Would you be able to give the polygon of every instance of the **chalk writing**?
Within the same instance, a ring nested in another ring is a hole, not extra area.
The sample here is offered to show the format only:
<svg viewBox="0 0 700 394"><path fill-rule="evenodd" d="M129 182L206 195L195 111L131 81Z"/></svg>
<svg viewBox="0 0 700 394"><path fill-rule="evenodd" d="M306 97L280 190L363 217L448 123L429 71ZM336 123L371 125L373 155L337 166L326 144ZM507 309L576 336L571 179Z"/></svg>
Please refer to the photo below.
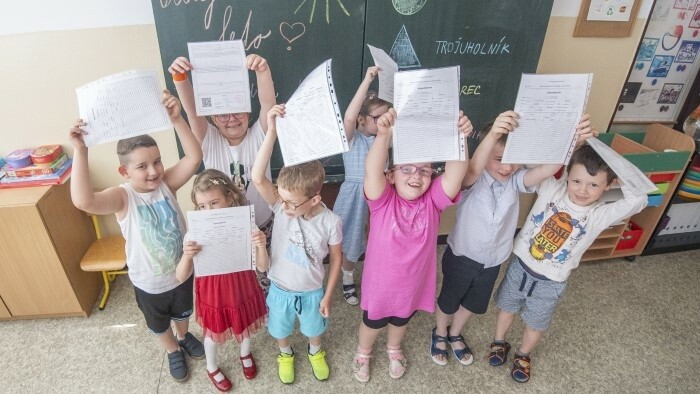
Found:
<svg viewBox="0 0 700 394"><path fill-rule="evenodd" d="M462 41L462 37L454 41L436 40L436 54L458 54L462 55L466 54L481 55L493 55L510 54L510 44L507 42L503 42L507 39L504 35L499 42L484 42Z"/></svg>
<svg viewBox="0 0 700 394"><path fill-rule="evenodd" d="M330 22L330 9L329 0L325 0L326 6L325 15L327 24L331 23ZM313 19L315 11L317 0L313 0L312 3L310 15L309 19L309 23L313 23ZM336 1L346 16L351 16L347 10L343 4L341 0L336 0ZM305 4L307 0L302 0L298 7L294 10L294 15L296 15L300 8Z"/></svg>
<svg viewBox="0 0 700 394"><path fill-rule="evenodd" d="M480 89L481 89L481 85L475 85L471 84L473 85L465 85L461 86L460 93L460 95L479 95L481 94Z"/></svg>

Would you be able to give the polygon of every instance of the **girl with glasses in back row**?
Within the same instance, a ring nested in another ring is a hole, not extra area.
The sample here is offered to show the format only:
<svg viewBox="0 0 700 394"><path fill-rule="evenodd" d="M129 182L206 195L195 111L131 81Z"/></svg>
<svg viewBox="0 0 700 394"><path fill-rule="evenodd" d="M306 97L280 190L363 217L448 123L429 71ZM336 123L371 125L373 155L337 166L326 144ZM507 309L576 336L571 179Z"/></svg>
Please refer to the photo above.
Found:
<svg viewBox="0 0 700 394"><path fill-rule="evenodd" d="M359 303L354 280L354 265L364 253L366 246L365 229L367 224L369 212L364 197L363 186L366 156L377 133L377 119L389 110L389 105L386 101L379 99L376 92L368 90L372 82L378 74L379 68L375 66L368 68L366 75L346 111L344 118L344 126L347 139L350 145L350 151L343 153L344 169L345 178L333 207L334 213L341 217L343 225L343 236L342 249L343 253L342 280L344 298L351 306Z"/></svg>
<svg viewBox="0 0 700 394"><path fill-rule="evenodd" d="M268 120L264 116L276 103L275 91L270 69L266 59L254 54L246 56L246 67L256 73L261 117L250 127L251 113L241 113L214 115L208 118L196 114L194 91L192 85L188 79L187 72L192 70L193 66L186 57L177 57L168 70L173 76L173 81L192 128L193 133L202 147L204 167L216 169L230 176L235 186L243 191L248 203L255 206L256 226L265 233L269 244L272 231L273 215L267 203L250 183L250 171L264 138ZM270 284L265 274L259 272L258 277L265 294ZM271 172L269 166L266 170L266 177L271 180Z"/></svg>

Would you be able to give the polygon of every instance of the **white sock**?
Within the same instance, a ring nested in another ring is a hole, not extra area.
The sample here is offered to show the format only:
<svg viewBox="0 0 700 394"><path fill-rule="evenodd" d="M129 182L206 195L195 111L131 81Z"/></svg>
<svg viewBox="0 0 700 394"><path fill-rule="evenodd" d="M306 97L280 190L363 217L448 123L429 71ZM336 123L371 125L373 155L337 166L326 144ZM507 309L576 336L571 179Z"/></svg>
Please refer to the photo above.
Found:
<svg viewBox="0 0 700 394"><path fill-rule="evenodd" d="M207 367L208 372L211 373L217 370L218 368L216 361L218 346L211 338L205 336L203 344L205 352ZM217 382L224 380L224 375L220 372L214 377Z"/></svg>
<svg viewBox="0 0 700 394"><path fill-rule="evenodd" d="M342 269L342 274L343 272L342 279L342 284L345 285L350 285L354 284L354 269L349 271L347 271L344 269Z"/></svg>
<svg viewBox="0 0 700 394"><path fill-rule="evenodd" d="M321 349L321 345L314 345L310 343L309 344L309 353L310 355L314 355L320 351Z"/></svg>
<svg viewBox="0 0 700 394"><path fill-rule="evenodd" d="M251 353L250 348L250 338L244 338L240 345L240 353L241 357L247 356ZM251 359L246 359L242 361L245 368L252 367L253 363Z"/></svg>
<svg viewBox="0 0 700 394"><path fill-rule="evenodd" d="M289 345L285 347L280 347L280 351L283 353L290 354L288 355L293 355L293 351L290 345Z"/></svg>

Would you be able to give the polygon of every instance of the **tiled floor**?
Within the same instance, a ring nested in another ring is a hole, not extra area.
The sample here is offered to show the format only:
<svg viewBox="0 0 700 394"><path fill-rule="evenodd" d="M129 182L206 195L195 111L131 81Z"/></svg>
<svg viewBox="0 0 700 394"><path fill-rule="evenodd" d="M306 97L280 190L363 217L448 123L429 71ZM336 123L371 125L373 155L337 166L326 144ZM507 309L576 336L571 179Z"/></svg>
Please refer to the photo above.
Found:
<svg viewBox="0 0 700 394"><path fill-rule="evenodd" d="M332 373L328 382L314 380L308 361L303 356L307 341L297 333L292 342L300 357L296 359L297 381L287 387L278 381L276 367L277 343L263 330L253 338L253 351L261 371L256 379L247 382L242 376L236 343L227 343L219 353L220 365L234 383L234 392L432 392L436 393L479 392L696 392L700 386L697 357L700 340L700 251L637 258L635 262L616 260L584 264L571 275L569 288L551 329L533 354L532 380L523 386L510 379L508 367L492 368L485 362L486 347L492 338L496 312L494 308L472 320L464 332L477 361L469 367L460 366L452 357L447 367L436 366L428 357L429 333L435 322L431 314L419 313L410 324L404 347L410 367L402 380L389 378L384 335L377 342L372 361L373 374L369 383L363 385L353 380L350 364L356 344L360 310L345 303L337 289L328 331L323 339ZM0 393L36 392L144 392L215 392L205 373L205 361L188 361L191 371L190 380L180 385L169 377L166 354L147 332L141 315L135 304L131 285L126 277L119 277L105 311L95 310L91 317L0 322L3 346L0 358ZM522 334L522 324L517 320L506 339L517 346ZM200 329L193 322L192 331L199 336Z"/></svg>

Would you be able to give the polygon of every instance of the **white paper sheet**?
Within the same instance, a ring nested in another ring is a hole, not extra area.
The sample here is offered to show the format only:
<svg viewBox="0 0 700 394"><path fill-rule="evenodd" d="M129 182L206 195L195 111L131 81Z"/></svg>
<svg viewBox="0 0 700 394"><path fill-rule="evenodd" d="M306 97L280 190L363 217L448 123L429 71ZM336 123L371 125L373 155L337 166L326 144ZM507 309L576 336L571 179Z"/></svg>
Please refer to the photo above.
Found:
<svg viewBox="0 0 700 394"><path fill-rule="evenodd" d="M379 75L379 84L378 97L383 100L392 103L394 102L394 76L399 70L396 62L383 50L370 45L368 45L375 65L380 68Z"/></svg>
<svg viewBox="0 0 700 394"><path fill-rule="evenodd" d="M251 235L255 225L253 206L246 206L187 212L188 228L188 237L202 246L201 251L194 256L194 270L197 277L244 271L254 269L255 263L255 255L251 242Z"/></svg>
<svg viewBox="0 0 700 394"><path fill-rule="evenodd" d="M108 76L76 88L80 117L88 124L82 128L88 133L83 138L88 147L103 143L141 135L172 128L172 124L165 108L161 102L162 92L155 70L134 70Z"/></svg>
<svg viewBox="0 0 700 394"><path fill-rule="evenodd" d="M590 138L585 141L596 151L622 182L630 188L632 193L636 196L645 195L658 190L654 183L634 165L614 150L596 138Z"/></svg>
<svg viewBox="0 0 700 394"><path fill-rule="evenodd" d="M457 124L459 116L459 66L441 68L404 71L395 74L394 103L397 114L393 135L393 152L395 164L462 160L466 159L464 134L459 133Z"/></svg>
<svg viewBox="0 0 700 394"><path fill-rule="evenodd" d="M221 41L188 43L189 60L193 68L191 73L194 91L196 110L198 116L246 112L251 112L250 88L247 68L245 64L246 56L244 46L241 40Z"/></svg>
<svg viewBox="0 0 700 394"><path fill-rule="evenodd" d="M502 159L502 163L533 164L567 164L575 145L575 137L576 127L584 113L592 80L592 74L523 74L514 110L521 116L518 120L519 126L509 135Z"/></svg>
<svg viewBox="0 0 700 394"><path fill-rule="evenodd" d="M330 156L348 151L349 147L343 125L343 120L337 102L331 71L331 60L329 59L317 67L305 78L285 105L285 116L276 120L280 146L285 166L290 166Z"/></svg>

